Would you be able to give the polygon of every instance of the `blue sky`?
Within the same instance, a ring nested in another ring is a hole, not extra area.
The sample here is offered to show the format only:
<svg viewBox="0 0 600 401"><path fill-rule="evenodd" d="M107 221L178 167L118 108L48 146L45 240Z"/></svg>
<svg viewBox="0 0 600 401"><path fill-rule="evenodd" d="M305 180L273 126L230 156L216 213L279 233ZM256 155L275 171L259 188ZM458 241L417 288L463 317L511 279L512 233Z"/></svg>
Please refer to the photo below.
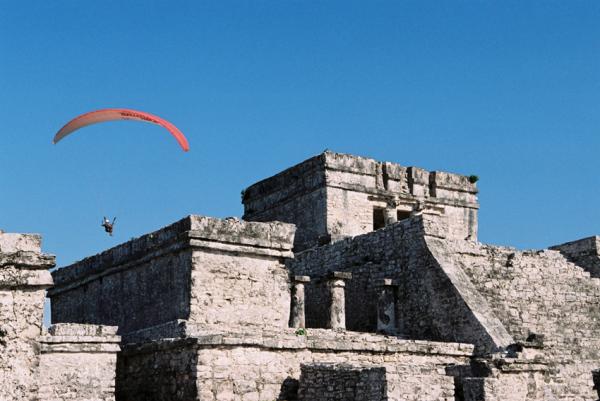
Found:
<svg viewBox="0 0 600 401"><path fill-rule="evenodd" d="M600 159L600 1L444 1L430 2L418 1L250 1L192 2L152 1L55 2L3 1L0 26L0 227L6 231L43 233L45 251L56 254L58 265L64 265L170 223L190 213L222 217L242 214L239 191L254 182L327 149L424 167L480 176L480 241L533 249L600 233ZM55 132L69 119L86 111L107 107L129 107L157 114L175 123L190 139L191 151L185 154L161 127L131 122L115 122L88 127L55 146L50 143ZM107 237L99 226L102 215L118 216L115 237Z"/></svg>

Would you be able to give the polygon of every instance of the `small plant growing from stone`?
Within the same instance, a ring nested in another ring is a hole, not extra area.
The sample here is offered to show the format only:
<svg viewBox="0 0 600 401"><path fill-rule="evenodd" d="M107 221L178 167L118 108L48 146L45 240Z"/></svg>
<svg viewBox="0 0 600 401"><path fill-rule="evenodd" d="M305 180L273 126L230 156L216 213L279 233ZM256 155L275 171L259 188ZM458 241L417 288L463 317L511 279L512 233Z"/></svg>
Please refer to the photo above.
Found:
<svg viewBox="0 0 600 401"><path fill-rule="evenodd" d="M306 336L307 334L307 332L305 328L298 328L295 332L296 335L299 336Z"/></svg>
<svg viewBox="0 0 600 401"><path fill-rule="evenodd" d="M468 178L469 182L473 184L477 182L478 180L479 182L479 177L476 175L470 175Z"/></svg>

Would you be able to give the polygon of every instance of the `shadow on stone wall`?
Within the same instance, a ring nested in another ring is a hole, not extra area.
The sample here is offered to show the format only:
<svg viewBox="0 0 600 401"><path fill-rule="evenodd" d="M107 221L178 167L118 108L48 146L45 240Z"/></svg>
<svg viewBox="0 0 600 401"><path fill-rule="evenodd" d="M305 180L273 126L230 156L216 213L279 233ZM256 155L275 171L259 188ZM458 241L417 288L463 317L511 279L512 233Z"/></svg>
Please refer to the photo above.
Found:
<svg viewBox="0 0 600 401"><path fill-rule="evenodd" d="M299 381L289 376L283 381L279 397L278 396L277 401L296 401L298 398Z"/></svg>

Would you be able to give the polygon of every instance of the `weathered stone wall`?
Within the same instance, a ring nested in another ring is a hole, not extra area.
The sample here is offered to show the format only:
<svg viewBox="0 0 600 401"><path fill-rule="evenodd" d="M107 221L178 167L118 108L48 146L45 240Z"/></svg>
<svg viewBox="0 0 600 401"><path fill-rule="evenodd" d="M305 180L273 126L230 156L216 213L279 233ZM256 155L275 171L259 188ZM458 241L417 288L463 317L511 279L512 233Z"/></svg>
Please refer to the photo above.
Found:
<svg viewBox="0 0 600 401"><path fill-rule="evenodd" d="M387 401L387 389L386 370L382 367L361 367L344 364L310 364L301 366L301 372L298 395L298 400L303 401Z"/></svg>
<svg viewBox="0 0 600 401"><path fill-rule="evenodd" d="M115 395L116 361L119 348L120 337L116 336L117 327L71 324L58 324L50 327L47 334L40 338L41 352L39 375L36 380L39 384L39 399L46 401L115 401Z"/></svg>
<svg viewBox="0 0 600 401"><path fill-rule="evenodd" d="M52 285L52 278L48 269L54 266L54 256L41 253L41 239L40 235L20 234L0 233L0 401L39 400L47 401L70 400L88 400L105 401L114 400L115 371L119 337L115 336L116 328L97 326L61 325L51 327L47 332L42 327L45 289Z"/></svg>
<svg viewBox="0 0 600 401"><path fill-rule="evenodd" d="M570 261L581 267L585 270L590 273L591 277L600 278L600 237L594 236L570 242L555 246L549 248L560 252Z"/></svg>
<svg viewBox="0 0 600 401"><path fill-rule="evenodd" d="M312 363L349 363L367 367L385 367L387 382L387 394L390 400L454 400L454 378L446 374L445 365L466 365L473 350L471 345L402 340L375 335L354 333L335 333L323 330L308 330L308 336L297 336L290 329L275 333L228 333L198 336L177 340L164 340L143 345L127 345L119 359L118 400L131 401L163 400L258 401L291 400L297 395L301 364Z"/></svg>
<svg viewBox="0 0 600 401"><path fill-rule="evenodd" d="M180 319L186 319L209 326L230 326L251 325L265 327L287 327L290 299L289 278L282 260L293 256L291 250L295 227L281 223L252 223L231 219L222 220L197 216L190 216L174 224L54 272L55 287L48 292L52 300L53 322L71 322L118 325L120 334L126 334Z"/></svg>
<svg viewBox="0 0 600 401"><path fill-rule="evenodd" d="M477 188L464 176L442 172L431 172L415 167L404 167L394 163L380 162L367 158L330 152L326 152L251 186L244 191L243 201L245 209L244 219L260 221L279 220L297 224L298 230L295 245L297 251L342 238L371 232L374 228L374 209L378 209L390 219L403 218L416 208L431 207L444 210L448 218L448 235L460 239L477 239Z"/></svg>
<svg viewBox="0 0 600 401"><path fill-rule="evenodd" d="M274 176L259 182L247 188L242 194L242 201L244 205L244 220L259 222L280 221L295 224L298 228L295 239L294 245L296 249L303 249L322 242L328 242L326 211L325 175L322 157L316 156L288 169Z"/></svg>
<svg viewBox="0 0 600 401"><path fill-rule="evenodd" d="M487 299L495 313L516 341L526 344L536 342L543 345L543 354L558 371L547 380L545 392L559 399L581 397L585 399L595 399L590 371L600 366L600 312L597 307L600 302L600 279L590 277L590 273L569 261L557 251L548 250L538 251L520 251L510 248L446 241L443 245L453 261L467 273L479 292Z"/></svg>
<svg viewBox="0 0 600 401"><path fill-rule="evenodd" d="M42 331L43 306L45 295L45 289L52 285L52 279L48 269L54 266L54 256L41 254L41 237L37 235L0 233L0 400L14 401L34 399L38 388L39 347L37 340Z"/></svg>
<svg viewBox="0 0 600 401"><path fill-rule="evenodd" d="M468 378L464 380L463 387L463 401L515 401L546 400L557 400L544 390L544 374L537 372L506 372L495 377L477 378Z"/></svg>
<svg viewBox="0 0 600 401"><path fill-rule="evenodd" d="M513 341L493 313L482 296L478 294L466 275L454 266L440 261L440 255L433 255L430 242L445 234L444 218L440 216L420 215L371 233L343 240L336 243L298 253L295 259L288 262L288 267L294 274L310 276L312 281L306 287L306 327L327 327L329 298L327 278L330 273L336 271L352 273L352 279L346 282L346 325L349 330L375 332L377 327L377 303L385 279L389 279L396 283L396 323L398 333L409 338L474 343L483 352L509 345Z"/></svg>
<svg viewBox="0 0 600 401"><path fill-rule="evenodd" d="M287 328L290 314L290 290L289 275L281 261L275 258L259 257L252 255L207 252L203 251L193 251L191 279L191 312L189 320L210 327L246 326L250 330L261 330L275 327Z"/></svg>
<svg viewBox="0 0 600 401"><path fill-rule="evenodd" d="M117 325L122 334L138 329L177 319L188 318L190 311L190 294L188 290L190 286L191 250L182 249L174 253L170 253L140 260L128 260L125 265L108 265L106 270L98 275L84 274L74 282L65 283L60 280L60 270L54 273L58 285L48 292L52 300L52 322L60 322Z"/></svg>

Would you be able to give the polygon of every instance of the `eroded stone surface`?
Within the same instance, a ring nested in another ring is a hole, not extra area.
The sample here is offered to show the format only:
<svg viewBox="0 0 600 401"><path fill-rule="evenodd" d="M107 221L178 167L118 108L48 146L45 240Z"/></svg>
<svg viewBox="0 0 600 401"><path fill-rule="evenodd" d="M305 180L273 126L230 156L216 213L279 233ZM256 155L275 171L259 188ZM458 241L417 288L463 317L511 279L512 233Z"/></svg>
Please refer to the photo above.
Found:
<svg viewBox="0 0 600 401"><path fill-rule="evenodd" d="M53 324L48 330L48 334L43 336L39 339L41 352L39 375L39 396L41 400L49 401L72 400L85 400L114 401L117 353L120 349L120 337L116 335L117 328L109 326L70 324Z"/></svg>
<svg viewBox="0 0 600 401"><path fill-rule="evenodd" d="M119 350L120 337L115 336L116 327L65 324L51 326L47 332L42 328L42 320L45 290L52 285L52 278L47 269L54 267L54 257L41 253L41 239L39 235L0 233L0 401L40 400L47 401L70 400L100 400L105 401L114 400L116 354Z"/></svg>
<svg viewBox="0 0 600 401"><path fill-rule="evenodd" d="M40 254L40 237L36 235L24 234L0 233L0 396L1 400L29 400L35 397L38 387L39 344L37 340L42 331L43 306L46 290L52 283L51 277L46 269L54 265L54 256Z"/></svg>
<svg viewBox="0 0 600 401"><path fill-rule="evenodd" d="M301 374L299 384L298 401L333 401L337 400L352 401L388 401L386 371L385 367L363 367L346 364L333 364L305 364L301 366Z"/></svg>
<svg viewBox="0 0 600 401"><path fill-rule="evenodd" d="M5 385L0 391L0 399L111 400L115 391L117 401L176 400L263 401L303 399L363 399L463 401L596 400L592 380L599 382L600 354L600 273L597 236L556 246L554 250L524 251L477 243L477 188L467 177L349 155L326 152L247 188L243 197L246 221L192 216L54 272L55 285L51 290L54 325L45 333L41 331L43 291L53 283L47 271L55 259L39 252L39 236L0 233L0 378ZM373 386L361 385L363 372ZM123 349L114 368L120 340Z"/></svg>
<svg viewBox="0 0 600 401"><path fill-rule="evenodd" d="M385 368L387 377L387 393L390 400L437 400L454 399L454 378L447 375L444 366L467 364L473 350L473 345L404 340L365 333L340 332L318 329L308 329L307 335L297 336L291 328L283 332L257 333L225 333L190 337L178 340L161 340L141 345L126 346L119 361L119 374L123 376L122 385L118 389L119 399L140 401L148 399L151 387L155 389L152 400L181 400L192 399L216 401L227 400L292 400L297 396L301 365L311 363L345 363L356 364L369 368Z"/></svg>
<svg viewBox="0 0 600 401"><path fill-rule="evenodd" d="M465 176L444 172L431 172L415 167L404 167L394 163L377 161L373 159L327 151L249 187L243 192L244 220L267 221L278 220L296 224L298 230L294 248L299 251L313 246L373 231L379 225L391 224L397 220L406 218L410 213L423 208L442 208L448 218L448 234L455 238L476 240L477 236L477 187Z"/></svg>
<svg viewBox="0 0 600 401"><path fill-rule="evenodd" d="M55 285L49 292L52 302L53 321L118 325L120 335L179 319L185 319L211 326L227 326L288 327L290 306L290 278L281 260L293 257L291 250L295 228L290 224L244 222L234 219L218 219L199 216L189 216L171 225L54 272Z"/></svg>

